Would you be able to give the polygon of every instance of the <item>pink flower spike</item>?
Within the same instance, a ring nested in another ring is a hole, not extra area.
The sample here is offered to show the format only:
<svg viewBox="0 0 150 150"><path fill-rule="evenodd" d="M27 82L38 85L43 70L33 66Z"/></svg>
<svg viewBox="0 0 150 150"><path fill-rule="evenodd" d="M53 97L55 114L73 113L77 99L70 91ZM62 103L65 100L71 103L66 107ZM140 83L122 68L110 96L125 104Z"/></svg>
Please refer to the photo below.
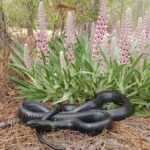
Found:
<svg viewBox="0 0 150 150"><path fill-rule="evenodd" d="M74 54L72 50L72 46L73 46L76 40L76 29L75 20L73 12L71 12L69 11L67 15L66 24L66 31L65 35L66 35L65 47L67 50L67 56L68 60L73 61L74 59Z"/></svg>
<svg viewBox="0 0 150 150"><path fill-rule="evenodd" d="M121 26L120 41L119 40L120 48L120 58L119 63L124 64L130 64L130 51L131 45L132 29L132 13L131 8L128 8L125 13L125 16Z"/></svg>
<svg viewBox="0 0 150 150"><path fill-rule="evenodd" d="M27 69L30 69L31 67L31 63L32 61L30 55L30 51L28 46L25 42L24 47L24 63Z"/></svg>
<svg viewBox="0 0 150 150"><path fill-rule="evenodd" d="M67 49L67 53L66 51L68 60L70 60L72 62L74 59L74 54L71 48L69 46Z"/></svg>
<svg viewBox="0 0 150 150"><path fill-rule="evenodd" d="M137 40L139 40L142 32L143 30L143 21L142 17L139 17L138 20L136 29L136 33L135 36Z"/></svg>
<svg viewBox="0 0 150 150"><path fill-rule="evenodd" d="M95 23L93 22L91 27L90 38L90 47L92 48L94 42L95 30Z"/></svg>
<svg viewBox="0 0 150 150"><path fill-rule="evenodd" d="M94 60L101 60L101 56L100 52L98 48L98 46L102 45L104 36L106 32L107 28L107 18L108 4L108 0L102 0L101 5L101 6L98 18L96 25L95 35L92 48L92 56Z"/></svg>
<svg viewBox="0 0 150 150"><path fill-rule="evenodd" d="M143 29L146 33L146 35L147 39L150 35L150 11L147 10L145 13L144 17L143 18Z"/></svg>
<svg viewBox="0 0 150 150"><path fill-rule="evenodd" d="M38 57L38 61L40 64L42 60L41 53L42 52L43 52L46 58L46 62L48 63L49 62L48 58L49 60L49 54L48 41L46 27L45 17L44 8L43 1L40 1L39 6L38 13L38 17L39 21L38 19L39 26L39 30L37 34L37 47Z"/></svg>
<svg viewBox="0 0 150 150"><path fill-rule="evenodd" d="M66 33L65 31L66 39L66 43L67 45L74 44L76 40L76 34L75 36L76 32L76 29L75 20L73 12L69 11L67 14L66 25Z"/></svg>

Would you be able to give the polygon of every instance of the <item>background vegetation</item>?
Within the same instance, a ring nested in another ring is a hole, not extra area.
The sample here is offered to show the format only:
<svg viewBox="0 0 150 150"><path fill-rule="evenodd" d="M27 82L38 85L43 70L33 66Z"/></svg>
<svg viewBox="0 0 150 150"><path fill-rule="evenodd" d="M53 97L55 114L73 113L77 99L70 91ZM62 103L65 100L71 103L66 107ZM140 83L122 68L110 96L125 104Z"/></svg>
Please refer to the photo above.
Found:
<svg viewBox="0 0 150 150"><path fill-rule="evenodd" d="M87 58L86 51L90 51L89 41L86 37L78 38L77 43L74 48L76 59L75 64L71 64L68 60L67 65L72 69L62 72L59 62L59 51L51 55L49 66L45 62L46 58L42 57L43 63L42 65L34 64L31 70L24 68L23 51L23 47L18 47L17 39L23 43L31 42L31 46L30 49L34 49L35 38L34 34L38 29L38 20L37 11L38 13L39 0L2 0L0 3L1 22L0 20L1 30L0 36L1 42L1 58L8 58L9 54L13 44L18 48L12 51L18 56L10 58L13 63L12 68L17 71L21 79L11 78L14 81L22 86L19 89L22 99L28 95L32 99L42 99L46 101L52 98L57 100L57 103L62 101L62 97L64 101L68 99L74 100L76 96L77 99L83 101L83 99L90 97L100 90L109 89L116 89L132 98L132 102L138 110L142 108L147 109L149 108L149 86L147 83L149 79L149 64L146 60L143 65L143 72L139 72L136 67L143 57L141 56L135 59L131 59L131 64L130 68L123 65L117 65L117 63L105 58L105 53L104 56L105 64L109 71L99 74L99 70L91 60L86 61ZM52 32L52 37L59 34L63 35L65 30L65 23L68 10L74 10L77 22L77 29L79 33L90 33L91 26L97 19L100 4L100 0L84 0L80 1L76 0L43 0L46 14L47 29ZM133 19L135 26L139 16L144 16L145 10L149 9L150 3L148 0L109 0L109 15L108 30L109 32L118 20L122 21L125 10L129 7L131 7L133 12ZM50 43L50 53L59 49L65 51L64 40L60 38L56 39ZM83 54L79 54L79 49L83 49ZM42 70L46 73L41 76L40 71ZM9 60L6 59L6 67L7 69ZM90 86L90 82L94 83L92 89ZM49 77L55 78L54 83ZM57 78L53 74L61 75ZM80 72L80 77L75 75ZM85 78L85 83L81 84L84 80ZM2 77L6 77L5 73ZM143 89L147 87L147 91ZM129 73L125 74L126 70ZM29 81L24 81L29 78ZM48 93L52 91L55 93ZM4 60L0 61L4 63ZM77 88L80 84L80 88ZM80 69L81 64L83 65Z"/></svg>
<svg viewBox="0 0 150 150"><path fill-rule="evenodd" d="M44 0L45 7L46 13L47 26L49 30L61 29L63 32L67 11L70 10L74 10L76 14L79 28L82 28L82 30L88 30L91 23L97 19L98 12L99 10L100 0L80 0L82 1L74 0ZM5 14L5 20L7 27L16 29L13 31L17 31L21 28L28 28L28 32L29 36L36 28L37 22L37 12L39 1L40 0L2 0L0 6L1 7L2 7ZM111 25L122 18L123 14L127 7L131 7L133 11L133 16L135 23L136 23L139 16L143 16L144 15L144 11L150 7L150 1L148 0L125 0L127 1L121 0L109 0L111 18L110 23Z"/></svg>

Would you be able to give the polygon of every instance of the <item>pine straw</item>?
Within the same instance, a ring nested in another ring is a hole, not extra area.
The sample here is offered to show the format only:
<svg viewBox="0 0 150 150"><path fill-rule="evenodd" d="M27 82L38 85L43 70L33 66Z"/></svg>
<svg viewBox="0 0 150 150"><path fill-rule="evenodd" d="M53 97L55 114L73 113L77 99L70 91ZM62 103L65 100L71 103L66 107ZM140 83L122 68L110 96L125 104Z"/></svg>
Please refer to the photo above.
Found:
<svg viewBox="0 0 150 150"><path fill-rule="evenodd" d="M106 129L103 133L93 137L94 136L88 136L88 135L73 131L65 130L60 131L56 132L45 133L44 136L48 141L57 144L55 145L63 146L67 148L67 150L149 150L150 148L150 117L141 118L139 117L133 116L123 121L115 122L113 124L112 129L108 131ZM0 150L49 150L50 148L40 143L37 138L34 130L21 124L17 124L12 126L1 129L0 130ZM16 112L20 103L17 101L12 101L6 100L4 101L0 101L0 122L13 117L16 117Z"/></svg>

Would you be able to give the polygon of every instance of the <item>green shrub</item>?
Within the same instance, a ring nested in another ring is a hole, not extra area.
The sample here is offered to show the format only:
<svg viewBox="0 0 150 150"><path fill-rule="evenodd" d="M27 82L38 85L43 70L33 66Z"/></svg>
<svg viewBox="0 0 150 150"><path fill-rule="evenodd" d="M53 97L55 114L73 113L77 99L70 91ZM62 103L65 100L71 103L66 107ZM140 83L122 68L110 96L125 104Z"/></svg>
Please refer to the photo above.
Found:
<svg viewBox="0 0 150 150"><path fill-rule="evenodd" d="M104 63L99 62L92 59L91 55L91 51L88 38L85 36L79 36L76 43L72 48L75 55L75 61L71 62L67 60L66 55L65 58L66 68L62 68L61 65L59 56L60 52L63 52L65 56L64 40L62 37L58 37L49 43L49 63L47 64L44 56L42 53L42 65L35 61L32 66L30 70L26 69L23 62L23 49L20 45L14 49L15 56L14 54L11 58L12 62L11 67L13 69L17 72L18 77L11 77L9 78L19 85L16 90L20 99L24 98L28 98L31 100L44 102L50 99L54 104L66 101L73 103L77 101L84 103L85 99L93 97L97 92L104 90L118 90L128 96L128 97L131 102L135 107L136 112L142 114L144 110L150 113L150 104L150 63L146 59L144 55L142 54L136 58L132 56L130 65L124 65L118 64L116 60L112 58L108 58L105 54L100 48ZM101 71L105 65L105 71Z"/></svg>

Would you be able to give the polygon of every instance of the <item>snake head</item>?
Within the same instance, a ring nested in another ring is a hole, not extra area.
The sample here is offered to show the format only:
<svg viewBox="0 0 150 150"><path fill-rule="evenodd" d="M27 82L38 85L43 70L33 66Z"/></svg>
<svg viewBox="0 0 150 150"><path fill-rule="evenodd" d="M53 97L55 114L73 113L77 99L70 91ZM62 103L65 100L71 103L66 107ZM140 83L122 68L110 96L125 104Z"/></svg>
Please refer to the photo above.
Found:
<svg viewBox="0 0 150 150"><path fill-rule="evenodd" d="M31 120L26 123L26 125L30 127L36 129L45 130L48 131L46 130L51 130L51 128L50 121L46 120L36 119L32 120Z"/></svg>
<svg viewBox="0 0 150 150"><path fill-rule="evenodd" d="M26 125L36 129L40 126L40 120L36 119L35 120L31 120L26 123Z"/></svg>

